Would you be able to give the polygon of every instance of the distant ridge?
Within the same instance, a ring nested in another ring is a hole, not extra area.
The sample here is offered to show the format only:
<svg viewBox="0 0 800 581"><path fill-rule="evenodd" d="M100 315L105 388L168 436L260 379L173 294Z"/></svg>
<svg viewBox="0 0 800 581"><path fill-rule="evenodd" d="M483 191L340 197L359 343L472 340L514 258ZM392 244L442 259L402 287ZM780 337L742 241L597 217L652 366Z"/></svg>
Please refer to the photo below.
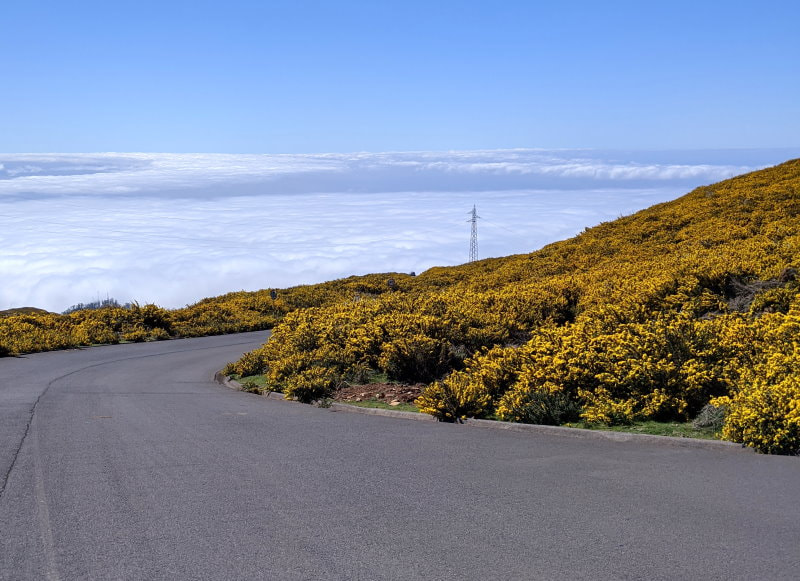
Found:
<svg viewBox="0 0 800 581"><path fill-rule="evenodd" d="M38 308L34 307L20 307L3 310L0 310L0 318L17 315L42 315L47 314L50 312L43 309Z"/></svg>

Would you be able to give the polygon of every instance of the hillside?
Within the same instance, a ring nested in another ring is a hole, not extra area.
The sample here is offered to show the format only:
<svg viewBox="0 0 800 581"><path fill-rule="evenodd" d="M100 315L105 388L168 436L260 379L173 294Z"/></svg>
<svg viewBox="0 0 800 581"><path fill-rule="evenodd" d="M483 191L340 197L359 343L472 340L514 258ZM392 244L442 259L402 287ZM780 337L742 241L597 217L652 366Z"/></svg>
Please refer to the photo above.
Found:
<svg viewBox="0 0 800 581"><path fill-rule="evenodd" d="M547 246L536 252L430 270L418 276L394 273L370 275L274 291L234 292L170 312L153 305L83 310L66 315L28 314L0 317L0 355L112 342L152 340L275 328L271 341L227 368L240 375L266 374L269 388L301 401L314 401L342 388L379 379L428 384L418 402L422 410L450 422L466 417L492 417L515 421L558 424L579 420L609 425L645 419L686 420L702 416L725 417L723 436L767 452L793 453L800 449L800 350L796 345L800 320L797 272L800 239L800 159L700 188L676 200L588 229L574 238Z"/></svg>
<svg viewBox="0 0 800 581"><path fill-rule="evenodd" d="M797 336L800 308L796 275L800 217L800 159L697 189L681 198L590 229L575 238L550 245L535 253L481 261L453 268L435 268L417 277L396 277L394 290L378 295L354 295L341 302L290 312L265 346L245 356L228 370L245 375L265 371L270 388L305 402L323 397L345 384L362 383L380 375L402 382L430 383L418 402L423 410L451 422L466 417L497 417L508 420L558 424L577 419L606 425L644 419L681 420L727 412L724 436L768 452L794 452L800 449L800 354L792 338Z"/></svg>
<svg viewBox="0 0 800 581"><path fill-rule="evenodd" d="M0 356L122 342L138 342L244 332L271 328L294 310L330 304L356 296L372 296L391 290L385 282L392 277L400 279L409 275L389 274L354 277L313 285L305 285L285 289L250 292L240 291L205 299L181 309L169 310L150 304L142 306L138 304L74 310L66 314L57 314L34 308L10 309L0 320Z"/></svg>
<svg viewBox="0 0 800 581"><path fill-rule="evenodd" d="M0 318L11 316L20 315L43 315L48 314L48 311L34 307L18 307L15 308L0 310Z"/></svg>

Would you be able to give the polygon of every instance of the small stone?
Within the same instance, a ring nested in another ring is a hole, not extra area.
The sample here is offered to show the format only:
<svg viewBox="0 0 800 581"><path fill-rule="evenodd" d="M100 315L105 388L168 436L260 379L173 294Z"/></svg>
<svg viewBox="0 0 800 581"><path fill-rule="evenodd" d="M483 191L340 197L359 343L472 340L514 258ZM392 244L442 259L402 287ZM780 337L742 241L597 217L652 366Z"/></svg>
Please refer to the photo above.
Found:
<svg viewBox="0 0 800 581"><path fill-rule="evenodd" d="M389 403L390 406L397 406L401 404L401 402L397 400L394 400Z"/></svg>
<svg viewBox="0 0 800 581"><path fill-rule="evenodd" d="M359 402L363 401L361 397L358 397L354 399L354 401Z"/></svg>

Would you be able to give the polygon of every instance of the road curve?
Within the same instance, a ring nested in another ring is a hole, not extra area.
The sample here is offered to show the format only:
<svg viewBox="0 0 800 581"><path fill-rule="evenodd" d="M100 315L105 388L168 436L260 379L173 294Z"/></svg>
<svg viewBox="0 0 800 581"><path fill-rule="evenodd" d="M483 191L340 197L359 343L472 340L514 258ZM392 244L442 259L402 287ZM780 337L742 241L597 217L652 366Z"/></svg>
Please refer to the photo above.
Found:
<svg viewBox="0 0 800 581"><path fill-rule="evenodd" d="M0 579L237 579L707 579L795 579L800 566L800 459L761 456L737 449L694 449L491 430L338 412L227 390L211 380L216 369L264 341L265 332L156 343L112 346L0 359Z"/></svg>

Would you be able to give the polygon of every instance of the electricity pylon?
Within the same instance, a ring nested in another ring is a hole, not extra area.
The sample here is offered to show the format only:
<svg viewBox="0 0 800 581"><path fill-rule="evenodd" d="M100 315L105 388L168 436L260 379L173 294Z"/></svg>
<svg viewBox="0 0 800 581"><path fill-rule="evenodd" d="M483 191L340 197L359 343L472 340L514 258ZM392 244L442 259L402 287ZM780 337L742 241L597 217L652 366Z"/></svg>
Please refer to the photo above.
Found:
<svg viewBox="0 0 800 581"><path fill-rule="evenodd" d="M471 219L467 221L471 223L471 234L470 241L469 262L473 262L478 260L478 249L477 226L477 220L480 218L477 214L475 205L474 204L471 214Z"/></svg>

